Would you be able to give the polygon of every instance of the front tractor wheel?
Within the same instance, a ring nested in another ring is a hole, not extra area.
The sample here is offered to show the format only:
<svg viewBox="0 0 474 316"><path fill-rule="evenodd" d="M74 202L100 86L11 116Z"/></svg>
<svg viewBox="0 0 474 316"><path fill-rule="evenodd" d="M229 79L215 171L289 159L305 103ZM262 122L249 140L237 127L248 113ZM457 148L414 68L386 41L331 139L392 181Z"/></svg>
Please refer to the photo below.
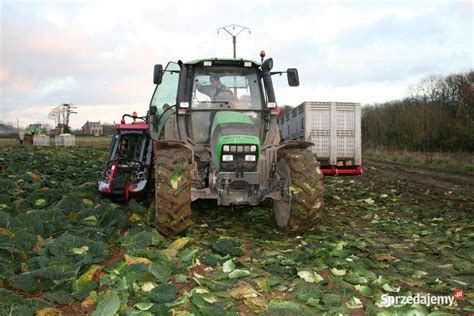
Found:
<svg viewBox="0 0 474 316"><path fill-rule="evenodd" d="M273 201L273 210L275 222L279 228L291 234L301 233L317 225L321 217L324 204L323 197L324 190L323 185L323 176L320 170L318 161L313 153L307 149L295 148L285 148L279 151L279 157L277 171L281 179L285 181L285 188L287 188L287 196L280 200Z"/></svg>
<svg viewBox="0 0 474 316"><path fill-rule="evenodd" d="M157 148L155 156L155 183L156 205L156 227L159 232L167 237L178 234L186 230L191 224L191 166L188 160L188 152L182 148Z"/></svg>

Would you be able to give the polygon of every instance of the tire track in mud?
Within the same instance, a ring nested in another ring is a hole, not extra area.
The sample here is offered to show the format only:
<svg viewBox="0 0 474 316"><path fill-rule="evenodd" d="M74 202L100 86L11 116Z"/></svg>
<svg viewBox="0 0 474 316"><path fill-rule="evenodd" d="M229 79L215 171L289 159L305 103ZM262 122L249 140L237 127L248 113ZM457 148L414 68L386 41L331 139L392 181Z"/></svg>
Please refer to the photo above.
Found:
<svg viewBox="0 0 474 316"><path fill-rule="evenodd" d="M421 166L410 165L399 163L380 160L369 158L371 159L365 158L365 167L377 167L377 174L381 177L386 177L397 178L432 188L448 191L452 190L469 194L472 199L474 196L474 176L467 174L451 173L425 168Z"/></svg>

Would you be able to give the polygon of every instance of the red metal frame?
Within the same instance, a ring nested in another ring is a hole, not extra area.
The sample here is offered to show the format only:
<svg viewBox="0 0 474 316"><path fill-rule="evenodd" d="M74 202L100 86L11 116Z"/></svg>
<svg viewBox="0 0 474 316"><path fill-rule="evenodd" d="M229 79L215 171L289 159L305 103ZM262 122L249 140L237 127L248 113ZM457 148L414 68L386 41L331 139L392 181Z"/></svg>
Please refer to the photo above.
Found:
<svg viewBox="0 0 474 316"><path fill-rule="evenodd" d="M147 130L148 128L148 124L144 122L136 121L136 122L125 124L116 124L116 128L119 130Z"/></svg>
<svg viewBox="0 0 474 316"><path fill-rule="evenodd" d="M131 130L148 131L148 125L141 117L137 117L137 116L135 111L131 116L127 114L123 116L119 124L115 124L116 130ZM100 190L105 193L112 193L112 183L118 169L118 162L114 162L110 168L108 182L108 188ZM133 185L131 185L126 181L124 191L125 196L125 200L129 200L130 191ZM126 123L125 118L126 116L131 117L134 121L130 123ZM137 118L141 121L136 121Z"/></svg>
<svg viewBox="0 0 474 316"><path fill-rule="evenodd" d="M110 193L112 192L111 187L113 179L117 171L118 167L117 168L118 164L117 162L113 164L112 163L111 169L109 175L108 183L109 187L103 190L101 191L105 193Z"/></svg>
<svg viewBox="0 0 474 316"><path fill-rule="evenodd" d="M363 174L363 170L362 166L322 166L320 169L325 176L362 176Z"/></svg>
<svg viewBox="0 0 474 316"><path fill-rule="evenodd" d="M125 200L128 201L129 197L129 192L130 186L128 182L126 182L125 185Z"/></svg>

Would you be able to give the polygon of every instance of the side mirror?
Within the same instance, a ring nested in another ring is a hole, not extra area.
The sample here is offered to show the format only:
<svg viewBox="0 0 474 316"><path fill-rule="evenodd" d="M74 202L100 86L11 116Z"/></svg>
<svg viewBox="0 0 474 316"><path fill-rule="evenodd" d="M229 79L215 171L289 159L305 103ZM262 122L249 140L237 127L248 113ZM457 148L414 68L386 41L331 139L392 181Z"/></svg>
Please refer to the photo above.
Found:
<svg viewBox="0 0 474 316"><path fill-rule="evenodd" d="M161 64L157 64L154 66L153 83L156 84L160 84L162 81L163 71L163 67Z"/></svg>
<svg viewBox="0 0 474 316"><path fill-rule="evenodd" d="M289 86L299 86L299 81L298 70L295 68L288 68L287 71L287 78Z"/></svg>

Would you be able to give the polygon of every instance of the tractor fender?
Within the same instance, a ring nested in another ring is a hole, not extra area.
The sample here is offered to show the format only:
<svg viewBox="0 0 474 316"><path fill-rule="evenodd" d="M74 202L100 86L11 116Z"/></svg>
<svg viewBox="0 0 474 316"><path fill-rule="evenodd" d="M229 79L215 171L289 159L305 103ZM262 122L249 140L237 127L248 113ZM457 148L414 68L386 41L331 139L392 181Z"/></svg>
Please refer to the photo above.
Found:
<svg viewBox="0 0 474 316"><path fill-rule="evenodd" d="M278 163L280 155L279 156L280 150L283 150L287 148L293 148L306 149L312 146L314 146L314 143L302 140L287 140L289 141L284 141L274 148L273 153L273 159L269 160L270 161L271 161L272 168L272 172L276 172L276 166Z"/></svg>
<svg viewBox="0 0 474 316"><path fill-rule="evenodd" d="M276 149L277 153L277 160L278 158L278 152L282 149L292 147L290 148L295 148L306 149L312 146L314 146L314 143L302 140L288 140L290 141L285 141L281 143L277 147Z"/></svg>
<svg viewBox="0 0 474 316"><path fill-rule="evenodd" d="M157 149L162 148L160 149L171 148L183 148L188 150L190 155L188 157L191 164L194 164L194 151L192 147L187 143L183 141L179 140L158 140L154 142L154 148Z"/></svg>

